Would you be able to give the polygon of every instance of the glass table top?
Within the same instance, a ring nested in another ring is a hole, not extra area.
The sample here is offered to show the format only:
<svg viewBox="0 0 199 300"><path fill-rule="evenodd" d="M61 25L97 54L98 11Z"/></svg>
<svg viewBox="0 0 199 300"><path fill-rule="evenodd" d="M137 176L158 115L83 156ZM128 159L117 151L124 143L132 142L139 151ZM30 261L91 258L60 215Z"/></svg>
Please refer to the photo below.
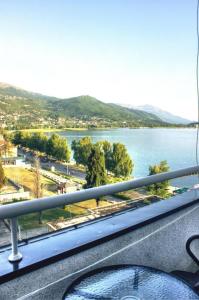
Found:
<svg viewBox="0 0 199 300"><path fill-rule="evenodd" d="M199 296L194 292L190 286L173 276L164 272L151 268L140 266L131 266L115 266L107 267L93 271L81 277L72 284L66 292L63 299L78 300L96 300L94 299L107 300L111 299L118 300L162 300L160 299L169 300L177 300L175 299L186 300L192 299L197 300Z"/></svg>

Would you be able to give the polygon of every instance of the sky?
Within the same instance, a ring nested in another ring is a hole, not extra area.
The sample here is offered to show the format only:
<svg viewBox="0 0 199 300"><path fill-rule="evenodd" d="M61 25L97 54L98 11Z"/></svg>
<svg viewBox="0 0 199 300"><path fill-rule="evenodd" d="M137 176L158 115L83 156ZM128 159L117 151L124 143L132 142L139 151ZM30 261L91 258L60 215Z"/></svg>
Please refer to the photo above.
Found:
<svg viewBox="0 0 199 300"><path fill-rule="evenodd" d="M38 0L0 0L0 81L12 84L28 90L52 96L65 98L83 95L89 95L106 102L135 105L151 104L181 116L191 119L197 119L196 74L196 0Z"/></svg>

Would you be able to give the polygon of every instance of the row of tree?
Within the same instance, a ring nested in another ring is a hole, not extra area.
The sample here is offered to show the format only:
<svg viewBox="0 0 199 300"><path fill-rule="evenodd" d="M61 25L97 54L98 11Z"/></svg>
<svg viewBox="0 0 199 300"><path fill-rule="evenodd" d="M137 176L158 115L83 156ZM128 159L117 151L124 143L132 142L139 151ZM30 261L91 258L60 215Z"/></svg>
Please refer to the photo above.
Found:
<svg viewBox="0 0 199 300"><path fill-rule="evenodd" d="M128 153L126 148L124 144L119 143L115 143L111 144L108 140L98 142L94 145L90 137L85 137L79 140L74 140L72 143L73 156L77 164L81 164L86 166L86 188L103 185L107 183L107 176L108 172L113 173L117 177L128 177L132 173L134 165ZM147 189L150 194L157 195L161 197L167 197L169 194L168 189L169 185L169 181L159 182L159 183L148 186ZM158 164L149 166L149 176L169 171L169 166L167 161L162 161Z"/></svg>
<svg viewBox="0 0 199 300"><path fill-rule="evenodd" d="M73 151L73 156L77 164L85 165L86 169L86 188L90 187L103 185L107 183L107 176L109 173L113 174L117 177L127 177L131 175L134 165L124 144L118 143L113 143L113 144L106 140L95 143L93 143L91 137L83 137L82 139L73 141L71 147ZM70 160L70 151L66 139L59 136L60 135L54 134L48 138L44 133L36 133L32 134L19 131L14 134L13 143L17 145L21 145L28 148L42 152L59 160L68 161ZM156 184L150 185L147 189L149 193L165 197L168 192L169 181L165 181ZM163 161L158 164L149 167L149 175L152 175L168 171L169 167L166 161Z"/></svg>
<svg viewBox="0 0 199 300"><path fill-rule="evenodd" d="M104 163L105 165L105 169L107 173L109 172L113 173L117 177L128 177L132 173L134 165L128 153L126 148L124 144L118 143L111 143L107 140L98 142L94 145L90 137L83 137L82 139L73 141L71 147L73 151L73 157L77 164L83 165L87 167L91 164L91 160L92 156L95 153L99 155L103 156Z"/></svg>
<svg viewBox="0 0 199 300"><path fill-rule="evenodd" d="M94 145L89 156L88 161L86 175L86 183L85 188L90 188L96 186L104 185L107 183L106 162L104 154L97 145ZM169 189L169 182L168 180L166 181L160 182L147 186L146 190L147 190L149 194L159 196L163 198L167 198L170 194ZM168 172L170 168L167 162L168 161L161 161L160 163L155 165L149 166L149 176L165 172ZM95 200L99 201L99 198Z"/></svg>
<svg viewBox="0 0 199 300"><path fill-rule="evenodd" d="M52 134L49 138L44 134L39 132L40 133L35 133L31 134L26 132L24 132L19 131L14 134L12 142L16 145L20 145L24 147L28 147L30 149L42 152L57 159L57 160L64 161L68 162L70 159L70 150L67 143L66 139L61 137L60 136L56 134Z"/></svg>

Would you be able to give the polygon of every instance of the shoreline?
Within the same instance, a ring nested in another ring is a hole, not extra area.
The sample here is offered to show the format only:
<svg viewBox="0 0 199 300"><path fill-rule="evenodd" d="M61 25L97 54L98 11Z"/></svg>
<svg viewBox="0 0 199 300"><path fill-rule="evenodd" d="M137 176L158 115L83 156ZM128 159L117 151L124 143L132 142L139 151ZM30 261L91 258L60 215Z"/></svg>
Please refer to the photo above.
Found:
<svg viewBox="0 0 199 300"><path fill-rule="evenodd" d="M53 128L55 129L51 128L40 128L34 129L30 128L32 129L24 129L16 130L18 129L8 130L9 134L10 133L18 131L28 132L32 133L37 132L54 132L69 131L85 131L89 129L85 128L65 128L61 129Z"/></svg>
<svg viewBox="0 0 199 300"><path fill-rule="evenodd" d="M178 130L187 129L196 129L195 127L191 127L187 126L183 127L177 127L173 126L175 127L130 127L108 127L90 128L64 128L60 129L54 128L39 128L31 129L33 128L27 129L22 129L16 130L18 129L8 130L9 134L10 133L18 131L28 132L32 133L37 132L55 132L72 131L80 131L97 130L95 131L102 130L109 130L126 129L130 129L128 130L134 129L138 129L136 130L143 129L180 129Z"/></svg>

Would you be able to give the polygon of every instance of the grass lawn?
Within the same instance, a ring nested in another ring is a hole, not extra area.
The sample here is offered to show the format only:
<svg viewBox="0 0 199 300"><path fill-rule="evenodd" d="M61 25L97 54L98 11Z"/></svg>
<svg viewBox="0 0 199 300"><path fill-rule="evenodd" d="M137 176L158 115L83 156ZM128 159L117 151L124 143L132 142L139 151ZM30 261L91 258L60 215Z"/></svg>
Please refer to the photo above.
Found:
<svg viewBox="0 0 199 300"><path fill-rule="evenodd" d="M33 172L30 171L30 170L22 168L23 167L11 167L9 168L5 168L5 171L6 177L11 179L23 186L25 190L33 191ZM53 181L41 176L42 182L44 185L44 196L53 196L56 190L56 185ZM32 195L33 197L33 192Z"/></svg>
<svg viewBox="0 0 199 300"><path fill-rule="evenodd" d="M97 200L92 199L90 200L88 200L80 202L77 204L85 208L92 208L90 209L94 208L97 208L96 201ZM99 203L99 207L104 206L106 206L111 203L107 202L109 201L104 200L100 200Z"/></svg>
<svg viewBox="0 0 199 300"><path fill-rule="evenodd" d="M34 213L26 215L19 217L19 223L21 226L22 230L26 230L40 227L48 222L62 220L77 216L80 216L89 213L88 209L96 208L96 202L93 198L92 200L83 201L73 205L69 205L64 208L58 208L47 210L42 212L42 220L43 224L39 224L38 219L39 221L39 213ZM33 172L23 168L12 167L8 168L5 168L5 172L7 177L12 179L20 184L27 190L33 191ZM56 188L56 184L52 181L42 176L42 181L45 186L44 192L44 196L49 196L53 195ZM110 203L103 199L99 202L99 206L106 206Z"/></svg>
<svg viewBox="0 0 199 300"><path fill-rule="evenodd" d="M137 199L143 196L144 195L135 190L129 190L127 191L118 193L114 195L113 196L119 199L124 200L130 200Z"/></svg>
<svg viewBox="0 0 199 300"><path fill-rule="evenodd" d="M88 209L92 209L97 208L96 201L97 200L92 199L90 200L88 200L80 202L76 204L65 206L65 210L73 214L74 215L80 215L88 213ZM99 203L99 207L106 206L110 204L111 203L105 200L101 200Z"/></svg>
<svg viewBox="0 0 199 300"><path fill-rule="evenodd" d="M34 228L42 227L43 225L44 224L51 221L59 220L59 218L63 218L66 219L72 216L72 214L70 214L70 212L63 210L65 209L60 208L56 208L54 209L46 210L42 212L42 220L43 224L39 224L39 213L34 213L22 216L18 218L18 222L20 226L21 225L22 230L26 230Z"/></svg>
<svg viewBox="0 0 199 300"><path fill-rule="evenodd" d="M96 201L94 200L88 200L86 201L80 202L75 205L69 205L65 206L65 209L61 208L57 208L43 211L42 214L42 220L43 224L39 224L38 219L39 221L39 215L38 213L34 213L26 215L19 217L19 225L21 225L22 230L26 230L34 228L37 228L42 226L48 222L62 220L77 216L80 216L88 213L88 208L96 208ZM102 200L99 202L99 206L105 206L109 204L109 202Z"/></svg>

